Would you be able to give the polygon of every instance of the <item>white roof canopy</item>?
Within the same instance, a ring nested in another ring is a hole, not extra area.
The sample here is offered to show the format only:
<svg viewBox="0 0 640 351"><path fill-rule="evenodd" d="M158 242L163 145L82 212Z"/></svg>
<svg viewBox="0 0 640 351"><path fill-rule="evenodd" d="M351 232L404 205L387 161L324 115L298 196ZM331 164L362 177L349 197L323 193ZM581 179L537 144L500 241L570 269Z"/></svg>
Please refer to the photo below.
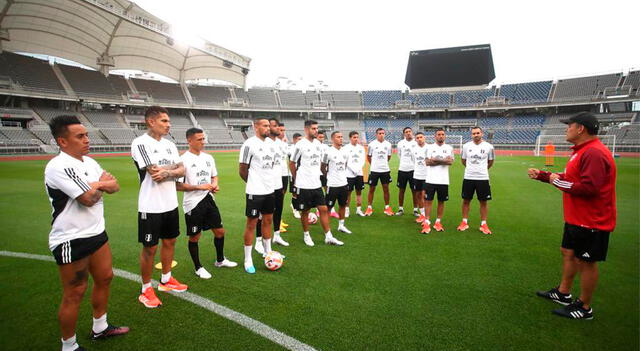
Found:
<svg viewBox="0 0 640 351"><path fill-rule="evenodd" d="M244 86L251 59L206 41L197 47L178 42L171 37L171 26L127 0L0 0L0 47L4 50L49 55L65 58L102 71L126 69L141 70L160 74L178 81L198 79L216 79Z"/></svg>

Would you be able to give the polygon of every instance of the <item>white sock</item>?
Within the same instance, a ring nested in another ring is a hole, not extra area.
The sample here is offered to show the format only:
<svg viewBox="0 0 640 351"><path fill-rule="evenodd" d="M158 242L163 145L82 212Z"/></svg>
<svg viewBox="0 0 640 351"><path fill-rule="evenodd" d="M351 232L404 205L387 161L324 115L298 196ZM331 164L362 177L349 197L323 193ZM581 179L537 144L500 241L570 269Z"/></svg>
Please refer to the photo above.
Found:
<svg viewBox="0 0 640 351"><path fill-rule="evenodd" d="M419 208L415 207L413 209L414 212L418 211L418 209Z"/></svg>
<svg viewBox="0 0 640 351"><path fill-rule="evenodd" d="M367 206L368 209L372 209L372 206L370 205Z"/></svg>
<svg viewBox="0 0 640 351"><path fill-rule="evenodd" d="M162 284L166 284L169 280L171 277L171 271L169 271L169 272L165 274L163 272L161 278L161 282Z"/></svg>
<svg viewBox="0 0 640 351"><path fill-rule="evenodd" d="M428 225L432 224L431 223L429 219L427 217L425 220Z"/></svg>
<svg viewBox="0 0 640 351"><path fill-rule="evenodd" d="M468 223L468 219L467 218L463 218L462 220L466 225Z"/></svg>
<svg viewBox="0 0 640 351"><path fill-rule="evenodd" d="M325 233L325 237L328 238L332 238L333 236L331 232L332 231L329 231Z"/></svg>
<svg viewBox="0 0 640 351"><path fill-rule="evenodd" d="M398 209L398 210L402 210L403 212L403 208L401 205Z"/></svg>
<svg viewBox="0 0 640 351"><path fill-rule="evenodd" d="M108 327L107 318L107 314L105 313L104 315L98 318L93 318L93 325L92 329L94 333L99 333L103 331Z"/></svg>
<svg viewBox="0 0 640 351"><path fill-rule="evenodd" d="M436 221L434 222L438 223L442 220L440 218L436 218Z"/></svg>
<svg viewBox="0 0 640 351"><path fill-rule="evenodd" d="M389 208L389 205L385 205L385 210Z"/></svg>
<svg viewBox="0 0 640 351"><path fill-rule="evenodd" d="M304 236L310 236L310 233L307 231L305 231L304 234Z"/></svg>
<svg viewBox="0 0 640 351"><path fill-rule="evenodd" d="M340 221L339 219L339 226L344 226L344 224L345 220L341 219Z"/></svg>
<svg viewBox="0 0 640 351"><path fill-rule="evenodd" d="M61 339L62 343L62 351L71 351L76 350L79 346L76 341L76 335L74 334L73 336L68 339L64 340L65 339Z"/></svg>
<svg viewBox="0 0 640 351"><path fill-rule="evenodd" d="M144 293L147 288L152 287L152 285L150 281L149 283L143 284L142 287L142 293Z"/></svg>
<svg viewBox="0 0 640 351"><path fill-rule="evenodd" d="M280 235L280 231L274 231L274 236L279 236Z"/></svg>
<svg viewBox="0 0 640 351"><path fill-rule="evenodd" d="M425 216L425 208L421 208L420 211L421 215Z"/></svg>
<svg viewBox="0 0 640 351"><path fill-rule="evenodd" d="M264 238L262 239L263 243L264 252L267 253L271 252L271 240L270 238L268 239Z"/></svg>
<svg viewBox="0 0 640 351"><path fill-rule="evenodd" d="M481 222L481 225L485 225L486 223L485 219L484 221L483 219Z"/></svg>
<svg viewBox="0 0 640 351"><path fill-rule="evenodd" d="M245 258L244 263L245 261L245 266L253 266L252 255L251 257L252 251L252 246L254 245L245 245L244 248L244 254Z"/></svg>
<svg viewBox="0 0 640 351"><path fill-rule="evenodd" d="M358 212L362 212L361 207L362 206L357 206L357 210Z"/></svg>

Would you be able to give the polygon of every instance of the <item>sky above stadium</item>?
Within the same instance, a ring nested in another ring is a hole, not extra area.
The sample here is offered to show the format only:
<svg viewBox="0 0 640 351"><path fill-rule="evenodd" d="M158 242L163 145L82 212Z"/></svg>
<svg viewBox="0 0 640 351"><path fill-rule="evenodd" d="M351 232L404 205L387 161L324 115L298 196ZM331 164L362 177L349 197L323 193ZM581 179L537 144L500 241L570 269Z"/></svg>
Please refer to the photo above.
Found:
<svg viewBox="0 0 640 351"><path fill-rule="evenodd" d="M198 36L253 59L246 86L274 86L279 80L283 88L306 90L312 85L334 90L405 89L404 78L410 51L478 44L491 44L496 77L492 84L553 79L592 74L617 72L640 68L640 46L637 42L637 20L632 20L640 11L640 1L552 1L544 0L532 2L470 1L338 1L330 0L320 1L286 0L276 1L134 0L142 8L172 24L179 39L189 41Z"/></svg>

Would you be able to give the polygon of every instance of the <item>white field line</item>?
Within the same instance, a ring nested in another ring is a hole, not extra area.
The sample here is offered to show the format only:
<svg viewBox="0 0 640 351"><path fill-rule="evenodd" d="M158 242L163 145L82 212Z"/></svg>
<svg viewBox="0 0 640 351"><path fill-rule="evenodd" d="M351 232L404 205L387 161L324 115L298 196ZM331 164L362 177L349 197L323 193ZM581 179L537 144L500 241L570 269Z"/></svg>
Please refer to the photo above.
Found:
<svg viewBox="0 0 640 351"><path fill-rule="evenodd" d="M175 292L168 292L176 297L190 302L244 327L252 332L257 334L289 350L296 351L315 351L315 348L289 336L241 313L237 312L198 295L188 292L177 293ZM54 258L49 256L7 251L0 251L0 256L14 257L39 260L50 262L55 262ZM134 282L141 283L139 275L119 269L113 268L114 275ZM154 286L158 284L158 281L153 281Z"/></svg>

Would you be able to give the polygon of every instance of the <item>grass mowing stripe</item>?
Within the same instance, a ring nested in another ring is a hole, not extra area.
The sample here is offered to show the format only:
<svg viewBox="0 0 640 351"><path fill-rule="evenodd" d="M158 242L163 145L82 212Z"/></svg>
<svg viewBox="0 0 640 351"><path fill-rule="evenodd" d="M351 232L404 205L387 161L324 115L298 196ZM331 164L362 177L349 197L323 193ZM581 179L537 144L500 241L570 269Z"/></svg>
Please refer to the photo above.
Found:
<svg viewBox="0 0 640 351"><path fill-rule="evenodd" d="M189 292L175 293L177 292L169 292L171 295L190 302L208 310L234 322L263 337L292 351L314 351L316 349L293 338L241 313L232 310L200 296ZM5 251L0 251L0 255L11 257L32 259L50 262L55 262L53 257L41 255L17 252ZM124 270L113 268L113 272L115 276L136 282L141 283L140 276ZM152 280L153 284L157 285L158 281Z"/></svg>

